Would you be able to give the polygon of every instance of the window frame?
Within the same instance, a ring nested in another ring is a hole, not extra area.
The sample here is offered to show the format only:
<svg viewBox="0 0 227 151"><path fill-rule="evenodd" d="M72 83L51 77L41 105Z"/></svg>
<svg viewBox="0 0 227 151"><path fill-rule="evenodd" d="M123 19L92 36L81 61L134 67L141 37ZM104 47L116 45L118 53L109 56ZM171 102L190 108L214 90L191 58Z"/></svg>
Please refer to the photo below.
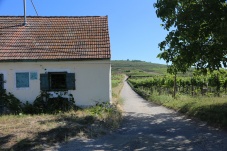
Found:
<svg viewBox="0 0 227 151"><path fill-rule="evenodd" d="M39 78L40 76L40 90L43 91L51 92L52 91L63 91L76 90L76 74L74 73L62 71L59 71L55 72L50 72L40 73ZM55 73L57 74L62 73L60 74L65 73L66 77L66 89L50 89L50 84L49 73Z"/></svg>

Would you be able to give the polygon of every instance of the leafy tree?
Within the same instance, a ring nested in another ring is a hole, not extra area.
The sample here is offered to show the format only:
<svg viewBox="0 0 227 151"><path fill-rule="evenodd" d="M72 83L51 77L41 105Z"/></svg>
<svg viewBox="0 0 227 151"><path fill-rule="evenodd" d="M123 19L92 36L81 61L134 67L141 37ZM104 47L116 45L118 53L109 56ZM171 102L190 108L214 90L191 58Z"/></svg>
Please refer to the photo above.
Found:
<svg viewBox="0 0 227 151"><path fill-rule="evenodd" d="M168 63L172 63L169 67L168 72L171 73L181 72L185 72L194 65L197 69L201 69L206 72L208 69L212 71L218 69L222 67L227 67L227 9L226 0L158 0L153 6L157 9L156 12L157 16L162 20L163 24L162 23L163 28L169 32L164 41L159 43L159 47L162 52L157 57L164 59Z"/></svg>

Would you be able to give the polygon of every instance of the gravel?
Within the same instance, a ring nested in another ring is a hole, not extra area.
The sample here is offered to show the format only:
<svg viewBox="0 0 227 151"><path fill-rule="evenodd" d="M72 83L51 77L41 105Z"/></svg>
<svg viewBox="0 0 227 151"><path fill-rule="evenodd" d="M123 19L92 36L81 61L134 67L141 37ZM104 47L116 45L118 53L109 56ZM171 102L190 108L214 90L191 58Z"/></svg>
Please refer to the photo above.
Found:
<svg viewBox="0 0 227 151"><path fill-rule="evenodd" d="M49 150L72 151L76 151L107 150L115 151L124 150L135 150L139 151L144 150L151 150L160 151L171 150L175 151L179 150L186 151L227 151L227 133L226 131L211 127L206 125L206 123L189 119L171 110L161 106L154 104L143 99L134 92L126 82L124 82L124 86L122 90L121 95L124 101L123 110L124 108L124 118L122 124L120 128L114 132L98 138L96 139L76 138Z"/></svg>

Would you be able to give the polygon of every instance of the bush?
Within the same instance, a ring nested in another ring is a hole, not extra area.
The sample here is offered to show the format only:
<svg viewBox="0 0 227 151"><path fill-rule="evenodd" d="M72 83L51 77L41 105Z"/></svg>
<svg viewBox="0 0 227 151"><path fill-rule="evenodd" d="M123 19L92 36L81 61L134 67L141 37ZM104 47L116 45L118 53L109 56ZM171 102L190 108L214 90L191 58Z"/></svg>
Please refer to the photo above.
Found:
<svg viewBox="0 0 227 151"><path fill-rule="evenodd" d="M64 98L60 96L59 96L55 98L50 98L49 94L43 92L36 98L33 104L33 106L35 113L48 113L53 114L61 112L65 112L74 109L76 109L75 102L72 94L68 95L71 97L67 98Z"/></svg>
<svg viewBox="0 0 227 151"><path fill-rule="evenodd" d="M8 113L17 114L21 113L22 111L22 104L19 99L18 99L11 93L7 93L6 90L1 90L0 93L0 103L7 111L8 109ZM5 112L4 110L3 113Z"/></svg>
<svg viewBox="0 0 227 151"><path fill-rule="evenodd" d="M12 114L17 114L21 113L30 114L39 114L44 113L53 114L61 112L65 112L73 109L77 109L78 107L75 106L75 102L72 94L69 94L69 98L64 98L60 96L59 96L56 98L50 98L48 93L46 93L42 92L35 100L32 105L27 100L24 104L12 94L11 93L7 93L5 92L7 91L3 90L1 91L0 92L0 106L2 107L3 113L3 114L7 113Z"/></svg>
<svg viewBox="0 0 227 151"><path fill-rule="evenodd" d="M28 114L34 114L36 112L34 106L33 108L33 104L30 104L27 100L25 104L23 104L23 113Z"/></svg>

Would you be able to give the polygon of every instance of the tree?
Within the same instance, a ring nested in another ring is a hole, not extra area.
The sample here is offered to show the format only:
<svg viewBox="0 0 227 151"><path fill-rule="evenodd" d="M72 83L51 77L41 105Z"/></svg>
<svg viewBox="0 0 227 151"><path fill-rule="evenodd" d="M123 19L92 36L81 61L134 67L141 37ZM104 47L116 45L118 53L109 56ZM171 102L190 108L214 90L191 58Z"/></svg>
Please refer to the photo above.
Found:
<svg viewBox="0 0 227 151"><path fill-rule="evenodd" d="M212 71L218 69L222 67L227 67L227 9L226 0L159 0L153 5L157 9L156 12L157 16L162 20L163 24L162 23L163 28L169 32L164 41L159 43L159 47L162 52L157 57L164 59L167 63L171 63L168 70L168 73L185 72L193 66L204 71L208 69Z"/></svg>

